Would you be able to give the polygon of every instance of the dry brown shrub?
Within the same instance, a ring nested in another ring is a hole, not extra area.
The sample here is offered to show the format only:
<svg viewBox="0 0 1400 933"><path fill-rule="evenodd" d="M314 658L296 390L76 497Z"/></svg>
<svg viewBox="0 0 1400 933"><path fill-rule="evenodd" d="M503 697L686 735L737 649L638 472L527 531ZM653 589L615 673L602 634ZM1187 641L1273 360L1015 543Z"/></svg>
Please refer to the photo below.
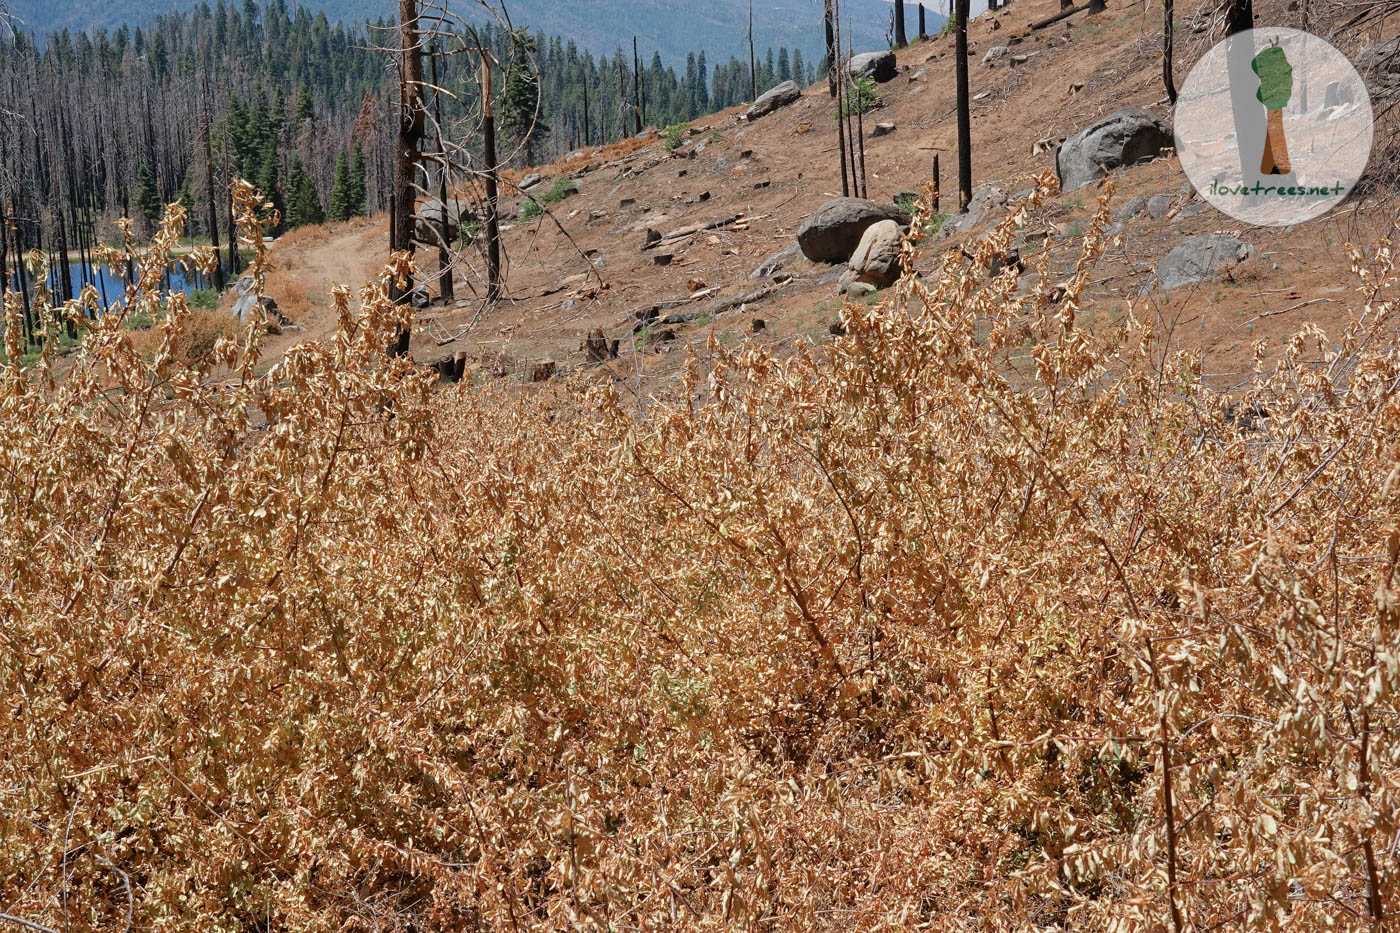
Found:
<svg viewBox="0 0 1400 933"><path fill-rule="evenodd" d="M758 346L710 347L713 366L692 358L685 386L644 406L610 388L563 382L524 396L500 383L435 392L431 375L381 353L404 319L385 299L401 254L354 314L339 293L340 333L323 345L301 344L260 377L254 331L221 341L215 355L241 377L211 386L161 353L144 360L112 319L100 319L65 382L12 366L0 381L0 645L0 895L6 912L58 930L409 930L1380 929L1396 909L1400 517L1400 378L1388 243L1359 274L1355 313L1333 339L1308 328L1235 399L1208 390L1192 355L1160 356L1151 324L1128 315L1112 334L1077 328L1077 304L1108 213L1105 193L1065 300L1049 306L1015 296L1015 274L986 278L1027 209L926 281L905 278L882 304L844 308L845 338L785 360ZM1031 374L1013 375L1026 324L1037 337ZM171 345L189 317L177 309L162 325Z"/></svg>

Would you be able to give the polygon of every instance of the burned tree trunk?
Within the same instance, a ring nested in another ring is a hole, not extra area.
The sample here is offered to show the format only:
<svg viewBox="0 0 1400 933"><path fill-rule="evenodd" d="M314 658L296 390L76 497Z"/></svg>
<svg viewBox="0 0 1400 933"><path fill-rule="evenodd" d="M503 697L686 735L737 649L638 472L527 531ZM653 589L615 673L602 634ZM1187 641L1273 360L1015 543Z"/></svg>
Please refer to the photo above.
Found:
<svg viewBox="0 0 1400 933"><path fill-rule="evenodd" d="M1175 104L1177 99L1177 90L1175 85L1173 72L1174 40L1174 0L1164 0L1163 45L1163 79L1169 103Z"/></svg>
<svg viewBox="0 0 1400 933"><path fill-rule="evenodd" d="M211 245L216 261L214 267L213 278L215 289L221 293L225 287L225 280L222 263L218 256L220 247L216 203L214 171L211 140L212 124L209 111L208 88L206 79L202 96L203 110L202 133L206 175L206 183L208 222Z"/></svg>
<svg viewBox="0 0 1400 933"><path fill-rule="evenodd" d="M896 48L904 48L907 44L904 3L903 0L894 0L894 40Z"/></svg>
<svg viewBox="0 0 1400 933"><path fill-rule="evenodd" d="M753 7L752 0L750 0L749 6L748 23L748 40L750 56L751 102L756 100L758 95L757 89L756 72L756 60L753 35Z"/></svg>
<svg viewBox="0 0 1400 933"><path fill-rule="evenodd" d="M969 14L970 0L956 0L954 9L956 18L955 45L957 106L957 128L959 159L959 212L965 212L971 200L972 192L971 141L968 54L967 41L967 22Z"/></svg>
<svg viewBox="0 0 1400 933"><path fill-rule="evenodd" d="M838 82L837 63L839 59L836 53L835 32L833 22L832 0L826 0L825 5L824 23L825 29L827 74L830 97L836 98L838 94Z"/></svg>
<svg viewBox="0 0 1400 933"><path fill-rule="evenodd" d="M417 0L400 0L400 29L402 57L400 80L399 120L395 160L394 196L396 209L391 247L414 253L413 231L416 195L416 175L420 158L420 147L425 134L425 112L422 93L423 76ZM404 327L389 350L391 356L402 356L408 353L412 330ZM411 275L403 289L395 282L390 285L390 298L396 303L406 302L414 286Z"/></svg>
<svg viewBox="0 0 1400 933"><path fill-rule="evenodd" d="M1253 4L1251 0L1231 0L1226 10L1226 35L1231 36L1254 28Z"/></svg>
<svg viewBox="0 0 1400 933"><path fill-rule="evenodd" d="M850 173L846 166L846 116L841 95L841 58L840 45L834 25L834 4L837 0L826 0L826 73L827 81L832 87L832 97L836 99L836 149L841 159L841 197L850 199L851 193Z"/></svg>
<svg viewBox="0 0 1400 933"><path fill-rule="evenodd" d="M640 135L643 129L643 124L641 86L641 74L636 35L633 39L634 51L634 103L635 133Z"/></svg>
<svg viewBox="0 0 1400 933"><path fill-rule="evenodd" d="M486 217L488 289L487 294L488 303L499 299L502 289L500 238L498 211L498 190L494 106L492 85L491 62L488 53L483 50L482 72L483 126L483 155L485 166Z"/></svg>
<svg viewBox="0 0 1400 933"><path fill-rule="evenodd" d="M450 209L447 179L449 160L443 141L442 128L442 114L438 75L438 51L435 45L431 60L432 84L434 88L434 122L437 152L440 162L438 167L439 183L438 195L441 208L438 251L439 273L439 295L445 301L451 301L455 298L452 272L451 243L451 227L462 219L453 216Z"/></svg>

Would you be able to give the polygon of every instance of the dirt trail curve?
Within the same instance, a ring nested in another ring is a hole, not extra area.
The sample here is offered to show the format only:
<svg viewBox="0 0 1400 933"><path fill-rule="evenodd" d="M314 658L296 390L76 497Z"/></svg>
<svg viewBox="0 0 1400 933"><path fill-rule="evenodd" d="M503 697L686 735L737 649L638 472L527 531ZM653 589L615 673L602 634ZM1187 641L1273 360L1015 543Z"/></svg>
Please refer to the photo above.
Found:
<svg viewBox="0 0 1400 933"><path fill-rule="evenodd" d="M271 269L266 277L265 292L276 299L280 307L302 330L270 336L265 343L265 366L275 362L292 346L305 340L321 340L334 332L338 320L330 297L333 284L342 284L350 291L352 308L358 307L360 289L380 269L387 255L386 225L376 218L358 218L350 221L294 231L278 239L270 248Z"/></svg>

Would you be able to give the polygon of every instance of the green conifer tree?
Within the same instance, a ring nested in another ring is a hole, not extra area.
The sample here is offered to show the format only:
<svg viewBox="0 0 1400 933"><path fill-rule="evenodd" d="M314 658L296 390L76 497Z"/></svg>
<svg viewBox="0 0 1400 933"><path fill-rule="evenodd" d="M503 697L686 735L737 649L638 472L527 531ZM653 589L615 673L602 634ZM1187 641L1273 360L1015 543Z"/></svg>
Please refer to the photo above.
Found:
<svg viewBox="0 0 1400 933"><path fill-rule="evenodd" d="M148 166L143 163L138 168L136 185L132 195L133 199L133 206L138 218L143 222L146 233L152 233L161 213L161 205L152 174Z"/></svg>
<svg viewBox="0 0 1400 933"><path fill-rule="evenodd" d="M315 186L307 174L299 157L294 157L289 170L287 188L287 223L290 228L322 223L325 217Z"/></svg>
<svg viewBox="0 0 1400 933"><path fill-rule="evenodd" d="M367 189L365 156L361 144L357 141L354 145L349 171L351 216L364 216L367 212Z"/></svg>
<svg viewBox="0 0 1400 933"><path fill-rule="evenodd" d="M342 150L337 160L330 197L330 218L334 221L345 221L354 215L352 180L346 157Z"/></svg>

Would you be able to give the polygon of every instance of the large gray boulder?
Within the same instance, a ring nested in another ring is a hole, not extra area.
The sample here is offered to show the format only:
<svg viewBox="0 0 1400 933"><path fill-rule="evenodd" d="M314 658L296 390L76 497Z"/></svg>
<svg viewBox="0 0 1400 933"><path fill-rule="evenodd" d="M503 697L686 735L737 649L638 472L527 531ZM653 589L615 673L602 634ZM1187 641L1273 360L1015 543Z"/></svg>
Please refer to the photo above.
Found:
<svg viewBox="0 0 1400 933"><path fill-rule="evenodd" d="M789 80L779 84L757 98L746 113L747 119L751 121L758 119L781 108L800 100L802 94L801 90L794 81Z"/></svg>
<svg viewBox="0 0 1400 933"><path fill-rule="evenodd" d="M1142 109L1132 108L1117 112L1101 119L1062 143L1056 154L1056 171L1063 191L1071 191L1091 183L1100 177L1100 167L1114 169L1156 159L1163 150L1175 146L1171 127L1163 120Z"/></svg>
<svg viewBox="0 0 1400 933"><path fill-rule="evenodd" d="M863 53L852 57L850 61L850 76L855 79L872 78L877 82L882 83L892 80L897 74L896 55L891 49L886 51Z"/></svg>
<svg viewBox="0 0 1400 933"><path fill-rule="evenodd" d="M900 257L903 235L901 227L893 220L880 220L866 229L855 251L848 262L847 272L842 277L840 291L848 291L853 283L866 283L877 289L888 288L897 281L900 271Z"/></svg>
<svg viewBox="0 0 1400 933"><path fill-rule="evenodd" d="M1253 248L1236 237L1223 234L1203 234L1188 238L1174 248L1158 263L1155 272L1163 288L1171 289L1206 280L1214 276L1223 270L1248 258L1254 252Z"/></svg>
<svg viewBox="0 0 1400 933"><path fill-rule="evenodd" d="M466 202L450 196L446 203L438 199L427 200L415 210L414 242L431 246L445 245L451 247L458 237L460 227L464 220L471 222L471 211ZM443 226L445 221L446 226L445 237ZM444 244L439 240L446 240Z"/></svg>
<svg viewBox="0 0 1400 933"><path fill-rule="evenodd" d="M803 222L795 237L803 254L810 260L830 263L843 262L852 256L867 228L882 220L890 220L905 228L910 222L910 215L900 207L859 198L842 197L829 200Z"/></svg>

